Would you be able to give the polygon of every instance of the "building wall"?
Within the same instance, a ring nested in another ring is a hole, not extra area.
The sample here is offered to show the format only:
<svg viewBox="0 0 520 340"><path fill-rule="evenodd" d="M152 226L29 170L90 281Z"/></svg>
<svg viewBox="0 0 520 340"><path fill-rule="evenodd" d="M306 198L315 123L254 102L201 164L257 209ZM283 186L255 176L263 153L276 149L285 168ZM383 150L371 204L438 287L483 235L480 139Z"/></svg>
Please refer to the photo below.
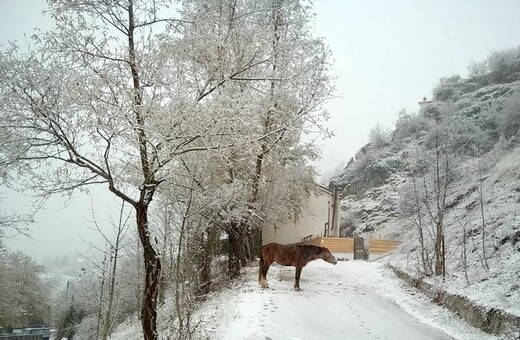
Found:
<svg viewBox="0 0 520 340"><path fill-rule="evenodd" d="M266 244L271 242L275 242L284 244L300 242L306 237L310 235L317 236L324 235L325 223L331 223L332 217L333 193L320 186L317 186L315 192L312 192L307 203L303 208L301 217L295 223L291 221L281 225L276 229L273 227L265 227L262 232L262 243ZM336 222L335 230L330 231L331 237L334 233L334 231L338 229L339 221Z"/></svg>

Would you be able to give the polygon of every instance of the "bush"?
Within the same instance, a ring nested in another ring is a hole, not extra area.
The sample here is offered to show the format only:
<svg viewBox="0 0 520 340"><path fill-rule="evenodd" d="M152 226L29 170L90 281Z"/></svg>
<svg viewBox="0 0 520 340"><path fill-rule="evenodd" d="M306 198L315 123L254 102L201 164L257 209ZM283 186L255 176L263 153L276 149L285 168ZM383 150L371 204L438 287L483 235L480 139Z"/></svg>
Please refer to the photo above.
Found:
<svg viewBox="0 0 520 340"><path fill-rule="evenodd" d="M352 211L347 211L342 217L340 224L340 236L343 237L352 237L354 233L354 232L359 224L359 222L355 214L356 213L350 212Z"/></svg>
<svg viewBox="0 0 520 340"><path fill-rule="evenodd" d="M373 184L377 185L383 183L386 179L390 177L392 169L384 159L379 159L379 160L372 162L368 164L365 170L365 179L367 183Z"/></svg>
<svg viewBox="0 0 520 340"><path fill-rule="evenodd" d="M490 72L491 80L495 83L505 83L515 81L519 79L520 69L520 47L516 47L514 48L509 48L502 50L495 50L490 53L487 60L487 64Z"/></svg>
<svg viewBox="0 0 520 340"><path fill-rule="evenodd" d="M389 144L391 140L391 135L389 131L381 127L379 123L369 131L369 141L371 145L377 148L380 148L385 146Z"/></svg>
<svg viewBox="0 0 520 340"><path fill-rule="evenodd" d="M459 98L461 94L468 92L472 90L471 88L466 88L467 82L462 79L459 75L454 75L450 77L444 77L440 79L439 83L433 90L434 100L439 101L455 101Z"/></svg>
<svg viewBox="0 0 520 340"><path fill-rule="evenodd" d="M429 120L424 116L419 115L415 113L409 113L405 110L401 110L398 115L398 119L396 123L396 127L394 131L394 140L398 143L411 138L420 138L428 128L429 124Z"/></svg>
<svg viewBox="0 0 520 340"><path fill-rule="evenodd" d="M520 128L520 94L517 93L506 100L504 110L504 116L503 120L501 124L502 128L502 134L506 140L510 140L513 137L517 135Z"/></svg>

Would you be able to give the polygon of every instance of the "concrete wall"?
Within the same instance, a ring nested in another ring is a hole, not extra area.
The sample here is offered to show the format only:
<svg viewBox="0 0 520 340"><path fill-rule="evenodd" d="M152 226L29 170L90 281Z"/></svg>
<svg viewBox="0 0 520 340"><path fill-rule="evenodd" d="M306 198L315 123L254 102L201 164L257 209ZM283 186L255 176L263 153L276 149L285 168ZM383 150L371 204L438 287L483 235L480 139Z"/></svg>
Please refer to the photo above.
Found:
<svg viewBox="0 0 520 340"><path fill-rule="evenodd" d="M301 216L296 223L289 221L278 226L278 230L271 226L264 227L262 234L262 243L265 244L272 242L276 242L284 244L294 243L302 241L304 237L311 235L316 236L323 235L326 222L331 224L332 218L333 193L317 184L315 192L311 193L307 204L303 207ZM337 219L335 229L331 230L330 236L339 228L339 219Z"/></svg>
<svg viewBox="0 0 520 340"><path fill-rule="evenodd" d="M506 312L502 310L488 307L480 306L476 303L463 296L449 293L422 280L392 266L390 266L397 276L416 288L430 298L436 303L445 307L458 315L469 324L482 330L487 333L501 336L501 339L520 339L520 317Z"/></svg>

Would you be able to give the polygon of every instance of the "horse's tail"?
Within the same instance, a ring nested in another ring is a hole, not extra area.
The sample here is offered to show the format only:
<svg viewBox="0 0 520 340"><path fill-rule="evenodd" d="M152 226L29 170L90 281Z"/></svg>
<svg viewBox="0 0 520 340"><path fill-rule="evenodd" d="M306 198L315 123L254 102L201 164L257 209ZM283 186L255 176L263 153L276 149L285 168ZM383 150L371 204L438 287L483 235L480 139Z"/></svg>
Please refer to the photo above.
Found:
<svg viewBox="0 0 520 340"><path fill-rule="evenodd" d="M264 261L263 255L262 252L262 248L261 248L259 256L259 268L258 281L261 282L263 273Z"/></svg>

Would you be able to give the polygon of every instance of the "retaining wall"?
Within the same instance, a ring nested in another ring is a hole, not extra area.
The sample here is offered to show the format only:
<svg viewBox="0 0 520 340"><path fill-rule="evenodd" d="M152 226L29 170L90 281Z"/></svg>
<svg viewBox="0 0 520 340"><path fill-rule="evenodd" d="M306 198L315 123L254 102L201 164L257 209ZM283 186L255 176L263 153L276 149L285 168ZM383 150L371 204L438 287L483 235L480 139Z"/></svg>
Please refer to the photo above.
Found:
<svg viewBox="0 0 520 340"><path fill-rule="evenodd" d="M397 276L416 288L429 297L435 302L445 307L458 315L468 323L473 326L478 328L489 334L494 334L507 337L507 339L520 339L520 317L506 312L499 309L483 307L463 296L449 293L439 289L419 278L413 276L392 266L390 266Z"/></svg>

